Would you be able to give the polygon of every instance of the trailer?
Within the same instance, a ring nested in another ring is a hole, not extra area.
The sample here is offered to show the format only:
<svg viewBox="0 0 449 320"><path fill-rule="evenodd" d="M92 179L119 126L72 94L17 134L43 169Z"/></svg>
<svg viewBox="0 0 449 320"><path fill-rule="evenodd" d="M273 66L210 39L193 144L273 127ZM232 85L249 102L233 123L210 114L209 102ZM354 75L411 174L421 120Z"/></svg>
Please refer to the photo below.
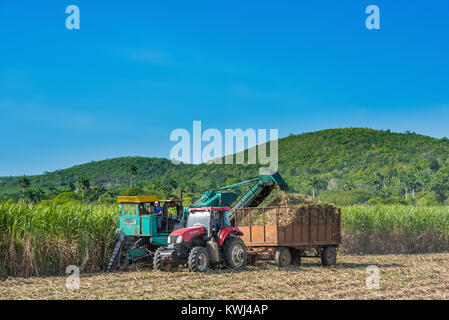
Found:
<svg viewBox="0 0 449 320"><path fill-rule="evenodd" d="M242 238L247 248L248 264L255 264L257 260L268 259L274 259L277 265L281 267L286 267L292 264L300 264L301 257L314 257L321 258L322 265L327 266L335 265L337 256L337 249L341 242L341 209L334 206L335 210L324 210L321 206L305 206L295 207L273 207L239 208L235 210L235 225L243 234Z"/></svg>

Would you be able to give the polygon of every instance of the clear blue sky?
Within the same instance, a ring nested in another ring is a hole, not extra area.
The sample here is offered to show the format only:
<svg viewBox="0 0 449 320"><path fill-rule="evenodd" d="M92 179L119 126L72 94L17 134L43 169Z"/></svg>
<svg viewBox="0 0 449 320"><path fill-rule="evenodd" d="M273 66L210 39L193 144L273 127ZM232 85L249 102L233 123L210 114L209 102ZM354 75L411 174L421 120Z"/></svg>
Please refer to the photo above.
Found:
<svg viewBox="0 0 449 320"><path fill-rule="evenodd" d="M193 120L202 120L204 128L278 128L280 136L323 129L354 126L384 129L401 132L408 130L436 137L449 136L449 1L354 1L264 1L260 0L196 1L45 1L0 0L0 7L0 175L37 174L94 160L131 155L169 157L171 131L176 128L191 129ZM65 29L65 7L71 4L79 5L81 13L81 30ZM365 29L365 8L372 3L380 7L381 13L381 30Z"/></svg>

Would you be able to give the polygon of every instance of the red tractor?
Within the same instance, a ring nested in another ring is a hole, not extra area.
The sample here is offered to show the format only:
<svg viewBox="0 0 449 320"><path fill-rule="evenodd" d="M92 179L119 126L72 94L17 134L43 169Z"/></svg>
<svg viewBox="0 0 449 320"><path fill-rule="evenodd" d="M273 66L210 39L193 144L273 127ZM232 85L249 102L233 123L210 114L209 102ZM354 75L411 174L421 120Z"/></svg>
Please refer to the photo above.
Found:
<svg viewBox="0 0 449 320"><path fill-rule="evenodd" d="M242 269L246 266L247 258L246 246L240 237L244 234L236 227L231 227L228 214L230 207L203 207L201 208L189 208L188 216L186 214L185 228L179 229L170 234L168 240L168 246L161 247L155 252L153 263L155 269L164 270L169 270L174 267L187 264L190 271L200 272L204 272L210 267L224 266L228 268L238 270Z"/></svg>

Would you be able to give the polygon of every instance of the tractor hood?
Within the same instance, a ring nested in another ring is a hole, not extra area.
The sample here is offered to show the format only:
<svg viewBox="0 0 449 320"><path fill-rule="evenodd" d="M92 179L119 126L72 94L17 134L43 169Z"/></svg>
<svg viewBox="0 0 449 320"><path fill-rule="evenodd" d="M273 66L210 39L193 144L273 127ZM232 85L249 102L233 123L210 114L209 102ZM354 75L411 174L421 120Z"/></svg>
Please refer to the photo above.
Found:
<svg viewBox="0 0 449 320"><path fill-rule="evenodd" d="M198 235L204 234L206 232L206 228L202 226L198 226L196 227L184 228L174 231L169 235L172 236L182 236L183 240L186 242L190 241L192 238Z"/></svg>

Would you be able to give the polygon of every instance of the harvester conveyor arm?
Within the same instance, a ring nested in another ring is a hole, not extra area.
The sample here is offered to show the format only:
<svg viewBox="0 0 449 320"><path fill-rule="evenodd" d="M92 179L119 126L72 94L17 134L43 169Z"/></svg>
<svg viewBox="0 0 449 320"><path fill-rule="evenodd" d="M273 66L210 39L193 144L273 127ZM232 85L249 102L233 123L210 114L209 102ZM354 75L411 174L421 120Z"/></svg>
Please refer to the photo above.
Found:
<svg viewBox="0 0 449 320"><path fill-rule="evenodd" d="M235 218L235 210L240 208L249 207L256 207L267 198L275 187L277 184L281 190L288 191L288 186L282 178L277 172L276 174L272 175L267 175L258 177L258 178L247 181L247 183L257 181L257 183L250 187L231 208L229 215L229 217L232 224Z"/></svg>

